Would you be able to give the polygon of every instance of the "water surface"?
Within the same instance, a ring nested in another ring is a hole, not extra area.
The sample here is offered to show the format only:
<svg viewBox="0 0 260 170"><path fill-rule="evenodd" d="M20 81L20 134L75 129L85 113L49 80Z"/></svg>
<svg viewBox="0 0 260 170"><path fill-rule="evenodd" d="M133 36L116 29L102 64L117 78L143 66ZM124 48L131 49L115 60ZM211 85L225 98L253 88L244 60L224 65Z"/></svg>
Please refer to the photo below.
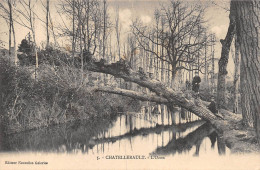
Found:
<svg viewBox="0 0 260 170"><path fill-rule="evenodd" d="M128 112L105 118L99 118L83 121L78 121L36 130L6 136L2 141L0 148L1 152L44 152L77 154L98 155L146 155L152 154L161 155L189 155L191 156L228 154L230 152L221 139L210 125L201 120L196 116L184 110L180 110L175 113L170 113L164 105L159 105L155 106L143 106L140 112Z"/></svg>

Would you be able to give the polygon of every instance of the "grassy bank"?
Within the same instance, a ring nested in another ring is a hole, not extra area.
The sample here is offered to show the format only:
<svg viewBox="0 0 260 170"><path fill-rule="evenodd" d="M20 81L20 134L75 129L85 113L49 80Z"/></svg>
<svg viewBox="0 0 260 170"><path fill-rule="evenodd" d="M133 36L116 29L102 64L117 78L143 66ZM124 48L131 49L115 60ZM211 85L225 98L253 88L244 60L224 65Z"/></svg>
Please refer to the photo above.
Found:
<svg viewBox="0 0 260 170"><path fill-rule="evenodd" d="M89 73L84 73L86 80L82 82L80 70L69 66L65 64L58 67L54 67L48 64L41 64L37 71L37 79L34 78L34 66L24 66L16 67L0 56L0 113L1 129L4 134L9 134L28 130L67 122L69 121L87 119L91 117L102 117L110 115L117 112L119 110L134 109L138 109L137 107L139 102L128 98L111 94L106 94L99 92L93 92L90 84L87 78Z"/></svg>

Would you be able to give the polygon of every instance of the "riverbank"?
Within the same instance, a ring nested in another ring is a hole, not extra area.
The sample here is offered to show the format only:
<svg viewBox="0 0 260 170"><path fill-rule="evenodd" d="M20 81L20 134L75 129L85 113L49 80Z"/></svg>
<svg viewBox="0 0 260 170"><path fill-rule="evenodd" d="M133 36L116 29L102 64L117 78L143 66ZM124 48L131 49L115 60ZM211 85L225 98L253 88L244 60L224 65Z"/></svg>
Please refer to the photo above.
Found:
<svg viewBox="0 0 260 170"><path fill-rule="evenodd" d="M1 133L6 134L10 134L64 123L77 120L82 120L97 117L105 117L118 112L118 111L131 110L139 110L139 101L125 97L111 94L107 94L100 92L94 92L91 90L92 84L88 80L89 73L83 73L84 80L82 82L82 74L80 70L66 65L58 67L43 64L37 69L36 80L34 73L34 67L23 67L25 66L16 67L8 62L7 60L0 57L0 93L1 98L0 105L0 111Z"/></svg>
<svg viewBox="0 0 260 170"><path fill-rule="evenodd" d="M260 147L257 141L255 130L252 128L246 127L243 125L242 116L241 114L235 114L229 111L222 109L219 111L224 115L224 119L228 119L233 120L231 121L229 126L227 126L226 130L225 128L223 134L223 138L227 146L231 149L231 153L238 154L250 153L254 153L259 154L260 152Z"/></svg>
<svg viewBox="0 0 260 170"><path fill-rule="evenodd" d="M230 104L226 106L226 109L220 109L219 112L223 115L225 120L229 120L229 126L223 130L223 139L226 144L230 149L232 153L236 154L247 153L254 153L259 154L260 152L260 146L257 142L256 134L254 128L246 127L243 123L242 114L239 112L241 112L241 108L239 105L238 113L240 113L241 114L236 114L231 111L232 109L232 105ZM209 102L211 97L215 97L216 99L216 96L210 94L207 90L203 89L200 93L200 98L204 101L205 101ZM232 99L229 98L227 102L232 103ZM204 104L209 105L209 103L204 102Z"/></svg>

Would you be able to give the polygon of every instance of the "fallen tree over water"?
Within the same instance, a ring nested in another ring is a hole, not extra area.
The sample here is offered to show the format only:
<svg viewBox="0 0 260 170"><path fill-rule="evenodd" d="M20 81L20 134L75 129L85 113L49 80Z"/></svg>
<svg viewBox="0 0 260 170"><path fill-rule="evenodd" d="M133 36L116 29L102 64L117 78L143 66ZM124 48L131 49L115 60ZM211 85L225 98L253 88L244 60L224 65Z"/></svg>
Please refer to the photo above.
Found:
<svg viewBox="0 0 260 170"><path fill-rule="evenodd" d="M117 78L121 78L129 82L133 82L143 87L148 88L151 92L150 94L146 94L139 92L117 88L111 87L101 87L94 90L97 91L102 91L122 95L127 96L141 100L146 101L151 101L161 103L165 103L170 111L174 112L174 107L178 106L190 111L204 120L211 123L224 138L230 146L241 145L247 141L242 141L236 137L241 135L241 130L247 131L249 130L251 135L253 132L249 129L240 129L234 130L236 125L241 121L242 117L224 110L220 110L223 116L223 119L216 116L210 111L208 110L203 101L199 99L195 99L192 95L188 95L182 92L175 91L167 86L161 82L150 77L145 73L141 71L136 71L132 70L126 62L121 60L116 63L108 64L102 59L99 61L94 60L96 59L91 59L84 67L84 69L91 71L103 73L112 75ZM231 131L233 133L225 133ZM258 148L257 144L253 144L257 147Z"/></svg>
<svg viewBox="0 0 260 170"><path fill-rule="evenodd" d="M167 86L161 82L157 80L148 77L145 72L136 71L132 70L125 62L119 61L117 63L107 64L102 60L97 62L93 58L89 63L85 65L85 69L96 72L110 74L118 78L122 78L126 81L135 83L141 86L149 89L152 93L148 94L144 94L139 92L117 88L110 88L104 87L96 89L98 91L104 91L114 93L131 97L142 100L152 101L160 103L166 103L170 110L174 111L173 110L174 107L177 106L184 108L187 110L192 112L204 120L211 122L215 126L217 127L227 123L227 120L223 120L217 117L210 111L206 107L200 99L194 99L191 95L187 95L181 92L177 92Z"/></svg>
<svg viewBox="0 0 260 170"><path fill-rule="evenodd" d="M173 89L166 87L166 85L159 81L148 77L145 72L136 71L132 70L128 65L120 61L116 63L108 64L104 63L104 61L102 60L98 62L91 60L92 61L85 65L85 69L96 72L107 73L105 74L110 74L118 78L122 78L126 81L133 82L143 87L145 87L158 96L167 100L169 104L169 109L175 105L177 105L187 110L192 112L203 119L212 122L220 120L200 102L202 101L200 100L194 100L191 96L187 97L186 98L184 93L174 91ZM124 90L120 89L117 93L126 94ZM155 97L152 98L157 100L161 100L159 98ZM134 92L131 93L134 94Z"/></svg>

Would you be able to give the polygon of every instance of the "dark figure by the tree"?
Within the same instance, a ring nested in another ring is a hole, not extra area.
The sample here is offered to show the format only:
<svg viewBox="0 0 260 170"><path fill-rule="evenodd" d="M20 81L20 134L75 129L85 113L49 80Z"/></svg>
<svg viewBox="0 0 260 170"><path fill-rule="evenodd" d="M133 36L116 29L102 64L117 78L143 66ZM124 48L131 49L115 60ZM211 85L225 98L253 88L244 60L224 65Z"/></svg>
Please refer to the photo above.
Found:
<svg viewBox="0 0 260 170"><path fill-rule="evenodd" d="M217 109L217 106L215 102L214 97L212 97L211 100L211 102L207 107L213 114L219 118L223 119L223 116L220 114L219 113Z"/></svg>
<svg viewBox="0 0 260 170"><path fill-rule="evenodd" d="M217 115L218 111L216 107L216 104L214 100L214 97L211 98L211 102L208 106L208 109L213 113L216 115Z"/></svg>
<svg viewBox="0 0 260 170"><path fill-rule="evenodd" d="M201 78L199 76L197 71L195 74L195 77L193 78L192 85L192 90L197 93L199 92L199 85L200 87L199 83L201 82Z"/></svg>

